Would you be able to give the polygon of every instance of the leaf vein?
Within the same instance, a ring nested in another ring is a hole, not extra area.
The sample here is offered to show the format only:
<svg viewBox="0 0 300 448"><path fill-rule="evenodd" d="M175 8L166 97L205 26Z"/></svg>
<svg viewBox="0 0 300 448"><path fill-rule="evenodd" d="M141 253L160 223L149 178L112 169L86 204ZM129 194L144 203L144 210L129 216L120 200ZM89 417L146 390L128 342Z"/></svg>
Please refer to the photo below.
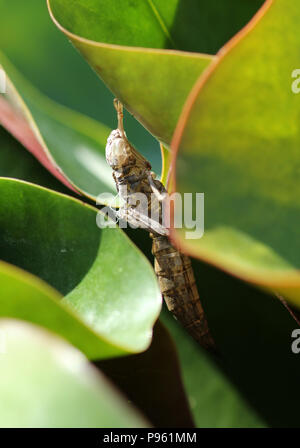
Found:
<svg viewBox="0 0 300 448"><path fill-rule="evenodd" d="M176 48L175 42L174 41L167 27L158 10L153 2L153 0L147 0L148 3L151 9L160 25L164 33L174 48Z"/></svg>

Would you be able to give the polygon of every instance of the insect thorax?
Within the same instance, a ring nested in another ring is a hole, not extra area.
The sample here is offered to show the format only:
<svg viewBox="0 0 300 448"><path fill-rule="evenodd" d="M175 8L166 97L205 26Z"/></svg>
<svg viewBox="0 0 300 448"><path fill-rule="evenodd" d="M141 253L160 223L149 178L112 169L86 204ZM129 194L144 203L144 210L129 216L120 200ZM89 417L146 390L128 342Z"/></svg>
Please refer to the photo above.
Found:
<svg viewBox="0 0 300 448"><path fill-rule="evenodd" d="M127 139L125 131L118 129L111 132L107 142L106 151L106 157L107 161L113 170L113 177L115 181L119 196L122 201L118 213L118 217L134 224L143 223L143 226L152 232L165 235L168 230L161 228L162 215L161 202L153 192L153 184L160 191L164 190L163 186L159 181L155 180L151 171L151 165L144 157L137 152Z"/></svg>
<svg viewBox="0 0 300 448"><path fill-rule="evenodd" d="M141 157L129 142L126 137L121 135L119 129L112 131L108 139L106 149L106 157L107 161L113 170L113 175L120 197L124 196L123 199L128 195L140 192L147 193L147 191L152 192L148 185L147 178L150 173L151 167L148 161ZM127 194L125 194L126 188L127 190Z"/></svg>

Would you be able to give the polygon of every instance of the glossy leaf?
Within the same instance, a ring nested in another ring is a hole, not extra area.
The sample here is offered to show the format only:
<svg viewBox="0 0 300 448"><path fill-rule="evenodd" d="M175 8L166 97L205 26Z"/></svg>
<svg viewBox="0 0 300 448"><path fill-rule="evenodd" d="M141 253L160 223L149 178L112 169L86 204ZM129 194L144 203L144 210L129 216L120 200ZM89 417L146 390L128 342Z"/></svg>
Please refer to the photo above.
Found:
<svg viewBox="0 0 300 448"><path fill-rule="evenodd" d="M72 194L71 190L66 187L53 176L36 160L34 156L27 151L24 151L24 147L7 131L0 125L0 177L16 178L17 179L23 180L37 184L65 194Z"/></svg>
<svg viewBox="0 0 300 448"><path fill-rule="evenodd" d="M266 423L235 388L213 359L210 359L206 352L200 348L166 310L163 314L163 321L171 333L176 344L182 369L185 387L186 391L194 417L196 427L205 428L232 428L245 427L250 428L265 427Z"/></svg>
<svg viewBox="0 0 300 448"><path fill-rule="evenodd" d="M110 378L147 417L155 426L166 427L192 427L193 423L181 378L180 369L175 347L169 334L162 324L157 323L154 334L154 339L150 347L145 353L106 360L98 361L94 364ZM40 325L64 337L75 346L88 353L87 347L96 348L102 356L109 353L109 345L104 341L100 341L93 332L83 325L77 317L57 301L62 298L56 291L37 278L11 265L0 261L0 275L1 293L0 316L19 318ZM2 333L0 324L0 367L1 365Z"/></svg>
<svg viewBox="0 0 300 448"><path fill-rule="evenodd" d="M124 392L129 399L148 419L155 427L169 428L174 427L180 428L185 427L193 428L194 424L182 379L182 371L177 352L173 339L168 331L161 321L158 321L154 328L153 340L151 345L148 350L140 354L114 359L103 360L95 363L96 366L109 377L120 390Z"/></svg>
<svg viewBox="0 0 300 448"><path fill-rule="evenodd" d="M167 186L169 175L170 170L171 156L170 152L166 147L161 144L161 149L163 165L162 167L161 182L166 186Z"/></svg>
<svg viewBox="0 0 300 448"><path fill-rule="evenodd" d="M292 352L292 344L295 340L291 333L300 326L278 299L267 294L205 263L195 260L194 267L199 292L212 332L220 353L217 365L229 379L232 386L227 389L220 385L220 372L216 374L215 380L200 364L196 367L198 356L203 360L200 348L195 348L199 355L189 356L188 350L178 337L176 339L183 368L186 388L188 394L196 404L194 412L196 422L207 424L209 417L213 424L218 422L214 417L218 417L220 425L239 426L266 425L272 427L299 427L299 415L297 411L300 395L298 386L300 371L299 355ZM211 399L204 403L211 392ZM242 406L241 399L245 402Z"/></svg>
<svg viewBox="0 0 300 448"><path fill-rule="evenodd" d="M108 427L144 427L150 425L137 412L112 386L106 379L90 365L81 353L53 335L36 327L17 321L0 319L1 346L0 359L0 392L1 396L0 407L0 426L5 428L18 427L24 428L91 427L103 428Z"/></svg>
<svg viewBox="0 0 300 448"><path fill-rule="evenodd" d="M201 427L268 427L299 426L297 408L300 397L296 391L300 368L299 357L291 351L291 345L294 340L291 336L293 330L299 327L298 323L277 297L273 297L199 260L192 260L198 290L219 354L218 358L210 357L192 339L181 326L165 309L160 318L170 331L179 353L185 388L190 404L196 426ZM142 231L131 231L130 236L152 263L150 238L144 239Z"/></svg>
<svg viewBox="0 0 300 448"><path fill-rule="evenodd" d="M4 262L0 262L0 276L2 296L0 307L0 316L22 319L42 326L64 337L71 343L83 351L89 356L110 356L114 349L109 342L102 340L90 329L73 313L66 307L62 305L60 301L62 296L52 289L46 284L40 281L35 277L30 275L26 272Z"/></svg>
<svg viewBox="0 0 300 448"><path fill-rule="evenodd" d="M198 77L214 58L207 54L213 53L245 24L262 1L241 1L232 0L223 4L216 1L209 2L194 0L185 1L173 0L166 2L165 0L129 1L114 0L109 2L94 0L88 2L81 0L70 2L66 0L48 0L49 9L55 23L75 45L114 93L146 128L165 144L169 144L179 115L187 95Z"/></svg>
<svg viewBox="0 0 300 448"><path fill-rule="evenodd" d="M151 340L152 327L160 311L161 299L154 273L149 263L122 231L116 228L99 229L96 224L96 210L89 206L69 197L23 182L6 179L0 179L1 201L0 226L0 238L1 258L30 272L50 284L65 296L61 305L58 301L30 302L24 307L17 296L13 294L13 284L9 300L8 293L0 308L0 314L32 321L53 330L69 340L89 357L94 359L141 351L147 348Z"/></svg>
<svg viewBox="0 0 300 448"><path fill-rule="evenodd" d="M265 288L279 291L300 305L300 244L299 233L300 207L300 193L297 173L299 169L299 157L297 149L299 145L298 127L299 101L291 89L293 68L297 67L300 44L297 29L300 18L297 0L290 1L288 9L284 0L267 1L253 21L237 37L221 50L216 62L209 72L199 80L186 105L173 140L173 149L178 152L176 164L176 189L180 192L205 192L205 234L203 238L192 240L185 239L185 230L177 232L178 243L195 256ZM284 42L278 38L284 34ZM285 50L289 41L289 52Z"/></svg>
<svg viewBox="0 0 300 448"><path fill-rule="evenodd" d="M119 9L119 1L108 2L91 1L88 5L80 0L72 3L62 0L49 1L50 12L56 24L76 46L114 93L144 126L160 140L169 143L182 106L186 97L197 78L212 60L211 56L164 49L166 39L170 42L168 37L169 33L157 18L150 4L146 2L136 2L131 7L128 2ZM172 7L167 11L168 21L175 15L176 4L172 1Z"/></svg>
<svg viewBox="0 0 300 448"><path fill-rule="evenodd" d="M66 185L71 188L83 193L87 196L94 198L102 192L114 192L114 186L110 170L106 163L105 156L105 148L107 137L110 132L109 128L97 123L90 119L54 103L39 93L18 74L4 56L0 54L0 63L6 74L7 92L0 95L0 123L14 135L47 169Z"/></svg>
<svg viewBox="0 0 300 448"><path fill-rule="evenodd" d="M113 105L113 95L60 31L55 26L51 20L48 11L46 1L26 0L14 0L10 2L0 0L0 9L6 12L0 15L0 48L23 76L42 93L53 100L70 108L95 119L109 128L114 128L116 124L116 117ZM128 137L150 161L155 172L159 175L161 168L161 157L157 141L129 114L125 112L126 129ZM82 182L79 169L76 178L71 180ZM22 84L19 90L22 96Z"/></svg>

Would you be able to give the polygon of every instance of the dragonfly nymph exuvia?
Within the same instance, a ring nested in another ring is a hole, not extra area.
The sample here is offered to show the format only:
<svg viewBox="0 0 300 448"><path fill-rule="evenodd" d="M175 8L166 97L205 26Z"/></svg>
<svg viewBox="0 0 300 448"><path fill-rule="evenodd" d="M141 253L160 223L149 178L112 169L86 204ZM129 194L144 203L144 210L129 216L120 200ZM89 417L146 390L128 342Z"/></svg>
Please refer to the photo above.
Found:
<svg viewBox="0 0 300 448"><path fill-rule="evenodd" d="M168 194L164 186L151 171L151 165L133 146L128 140L123 125L123 107L120 101L115 98L114 103L118 117L118 128L112 131L107 140L106 153L106 159L113 171L113 176L119 196L122 202L117 214L118 220L125 220L135 227L142 227L148 231L153 241L152 250L155 260L155 270L163 297L169 310L194 338L198 342L207 349L214 349L214 342L211 336L208 325L200 299L190 258L176 249L168 239L169 229L163 225L163 218L162 213L164 201L168 201Z"/></svg>

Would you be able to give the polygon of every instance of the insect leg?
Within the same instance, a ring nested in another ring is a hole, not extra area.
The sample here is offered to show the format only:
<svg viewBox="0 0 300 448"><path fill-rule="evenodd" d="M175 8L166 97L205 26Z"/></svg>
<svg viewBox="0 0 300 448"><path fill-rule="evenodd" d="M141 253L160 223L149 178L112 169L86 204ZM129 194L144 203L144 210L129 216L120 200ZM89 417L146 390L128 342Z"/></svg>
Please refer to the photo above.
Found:
<svg viewBox="0 0 300 448"><path fill-rule="evenodd" d="M152 190L156 197L160 202L163 202L168 196L168 194L164 189L163 185L161 183L161 192L155 184L152 173L149 173L147 177Z"/></svg>
<svg viewBox="0 0 300 448"><path fill-rule="evenodd" d="M118 120L118 128L123 138L126 138L126 135L124 130L123 121L123 106L121 102L116 98L114 100L114 105L117 112Z"/></svg>

